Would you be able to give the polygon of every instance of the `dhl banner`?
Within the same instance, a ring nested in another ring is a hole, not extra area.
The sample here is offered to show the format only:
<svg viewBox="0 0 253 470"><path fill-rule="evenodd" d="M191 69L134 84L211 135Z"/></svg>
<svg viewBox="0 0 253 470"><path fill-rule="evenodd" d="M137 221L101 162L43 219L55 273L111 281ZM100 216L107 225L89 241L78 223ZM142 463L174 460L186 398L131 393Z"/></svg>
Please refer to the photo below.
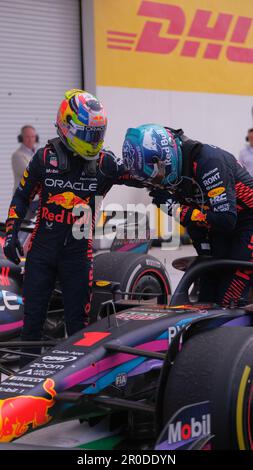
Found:
<svg viewBox="0 0 253 470"><path fill-rule="evenodd" d="M181 91L223 93L246 95L253 95L253 0L94 0L97 85Z"/></svg>

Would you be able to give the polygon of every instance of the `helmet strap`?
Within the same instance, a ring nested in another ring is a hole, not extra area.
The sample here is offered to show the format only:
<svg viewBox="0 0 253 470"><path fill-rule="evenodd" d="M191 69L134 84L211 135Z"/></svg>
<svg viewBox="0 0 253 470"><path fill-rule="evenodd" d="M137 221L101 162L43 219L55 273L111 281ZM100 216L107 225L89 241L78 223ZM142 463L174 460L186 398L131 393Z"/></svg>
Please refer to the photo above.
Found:
<svg viewBox="0 0 253 470"><path fill-rule="evenodd" d="M62 142L59 138L53 138L55 139L50 139L48 142L53 148L57 155L58 159L58 167L60 171L64 172L68 171L69 167L68 163L68 159L66 151L65 146ZM64 149L63 146L63 144L64 145Z"/></svg>
<svg viewBox="0 0 253 470"><path fill-rule="evenodd" d="M155 162L154 160L154 165L158 165L157 166L158 171L156 175L152 180L154 184L160 184L161 182L165 177L166 173L165 166L164 162L163 162L157 158L156 160L154 156Z"/></svg>
<svg viewBox="0 0 253 470"><path fill-rule="evenodd" d="M89 160L91 161L84 160L84 170L87 177L94 177L96 176L97 166L97 160Z"/></svg>

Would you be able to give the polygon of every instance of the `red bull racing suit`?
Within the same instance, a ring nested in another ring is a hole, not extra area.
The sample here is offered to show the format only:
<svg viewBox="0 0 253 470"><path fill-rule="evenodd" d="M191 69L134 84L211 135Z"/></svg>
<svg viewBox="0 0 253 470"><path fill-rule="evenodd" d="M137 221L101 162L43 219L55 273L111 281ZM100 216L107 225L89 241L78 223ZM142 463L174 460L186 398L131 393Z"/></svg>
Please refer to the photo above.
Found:
<svg viewBox="0 0 253 470"><path fill-rule="evenodd" d="M12 199L6 224L6 232L5 253L8 258L8 246L16 236L31 200L37 192L39 196L39 207L36 225L32 235L25 265L24 287L23 291L24 299L24 325L22 333L22 340L35 340L40 339L50 297L57 277L62 287L67 334L71 335L84 327L87 323L90 309L91 291L93 277L92 270L92 239L87 237L78 239L73 236L72 229L78 218L72 214L72 209L79 206L92 208L87 217L93 219L83 222L92 230L95 214L95 195L104 196L123 171L115 156L110 152L111 177L106 177L101 170L101 163L105 158L103 151L98 160L89 164L82 158L73 154L61 143L60 139L53 139L45 148L39 149L29 164Z"/></svg>
<svg viewBox="0 0 253 470"><path fill-rule="evenodd" d="M182 150L183 158L182 181L171 194L163 190L153 190L151 195L157 205L165 203L170 207L176 202L180 204L180 223L187 228L197 252L201 255L205 254L218 258L234 259L248 261L253 261L253 179L245 168L241 166L233 155L222 149L190 140L181 135L183 141ZM238 269L233 272L224 271L204 276L201 281L200 301L215 301L224 306L228 305L233 300L236 304L240 298L246 301L250 284L251 273Z"/></svg>

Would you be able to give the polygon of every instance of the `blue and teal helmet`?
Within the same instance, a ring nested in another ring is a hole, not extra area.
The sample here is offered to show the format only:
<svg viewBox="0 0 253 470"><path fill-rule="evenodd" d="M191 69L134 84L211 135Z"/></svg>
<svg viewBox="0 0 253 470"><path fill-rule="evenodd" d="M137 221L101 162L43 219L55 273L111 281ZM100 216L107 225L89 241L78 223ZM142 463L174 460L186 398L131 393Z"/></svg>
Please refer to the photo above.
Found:
<svg viewBox="0 0 253 470"><path fill-rule="evenodd" d="M126 133L125 139L123 145L123 159L126 170L136 179L147 182L152 185L170 186L178 182L181 176L182 166L182 160L181 141L178 136L173 134L171 130L155 124L147 124L134 128L129 128Z"/></svg>

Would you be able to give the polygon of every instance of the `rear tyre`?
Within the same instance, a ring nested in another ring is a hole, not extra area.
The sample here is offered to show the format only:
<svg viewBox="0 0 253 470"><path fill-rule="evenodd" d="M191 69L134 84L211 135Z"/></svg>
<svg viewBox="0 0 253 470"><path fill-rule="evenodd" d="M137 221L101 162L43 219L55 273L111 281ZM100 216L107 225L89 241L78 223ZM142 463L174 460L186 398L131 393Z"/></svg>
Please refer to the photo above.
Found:
<svg viewBox="0 0 253 470"><path fill-rule="evenodd" d="M129 298L143 301L149 301L154 302L154 298L149 294L154 294L155 296L158 292L161 296L164 292L161 284L159 281L154 275L150 274L143 274L132 287L131 290L133 293ZM134 295L134 293L140 294L142 294L141 296L139 295Z"/></svg>
<svg viewBox="0 0 253 470"><path fill-rule="evenodd" d="M160 294L163 299L163 303L167 304L171 291L170 280L163 264L153 256L133 253L111 252L97 255L94 259L94 280L107 280L119 283L121 292L138 293L143 291L143 298L141 295L141 300L148 300L152 296L144 295L148 293ZM112 297L110 293L103 294L94 290L91 313L91 318L94 322L97 317L101 303L108 300ZM140 296L129 295L125 294L125 299L138 299Z"/></svg>

